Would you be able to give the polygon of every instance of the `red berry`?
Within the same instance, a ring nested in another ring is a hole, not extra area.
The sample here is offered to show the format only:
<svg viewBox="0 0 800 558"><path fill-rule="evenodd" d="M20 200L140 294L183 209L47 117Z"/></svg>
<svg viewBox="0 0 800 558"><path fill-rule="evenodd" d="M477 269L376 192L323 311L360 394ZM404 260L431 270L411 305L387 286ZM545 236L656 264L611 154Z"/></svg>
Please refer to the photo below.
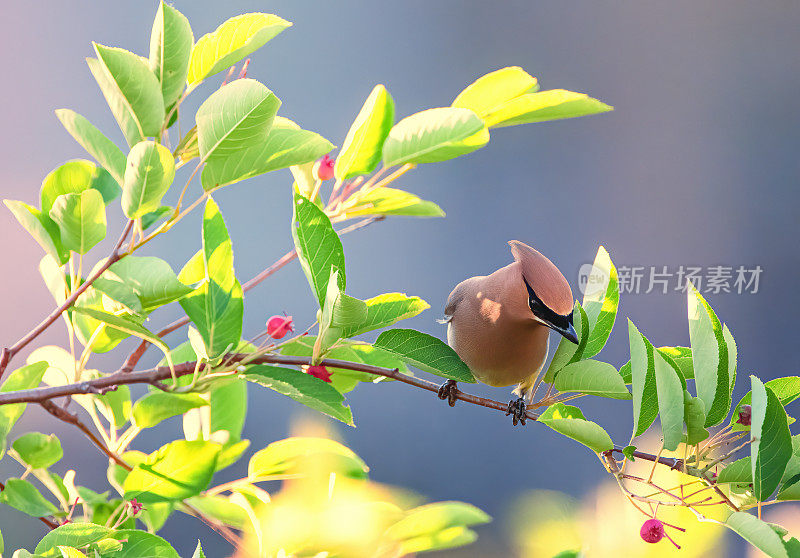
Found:
<svg viewBox="0 0 800 558"><path fill-rule="evenodd" d="M309 374L328 383L331 383L331 375L332 373L328 371L326 367L322 366L309 366L306 371Z"/></svg>
<svg viewBox="0 0 800 558"><path fill-rule="evenodd" d="M751 418L752 410L750 405L744 405L740 407L738 417L736 423L746 426L751 426Z"/></svg>
<svg viewBox="0 0 800 558"><path fill-rule="evenodd" d="M284 316L276 315L269 318L267 322L267 332L270 337L274 339L281 339L288 333L293 331L293 325L292 316Z"/></svg>
<svg viewBox="0 0 800 558"><path fill-rule="evenodd" d="M326 154L314 164L313 170L314 174L318 179L323 181L328 180L334 177L334 172L335 160Z"/></svg>
<svg viewBox="0 0 800 558"><path fill-rule="evenodd" d="M645 521L640 530L640 535L643 540L648 543L658 543L665 535L664 526L662 522L654 518Z"/></svg>

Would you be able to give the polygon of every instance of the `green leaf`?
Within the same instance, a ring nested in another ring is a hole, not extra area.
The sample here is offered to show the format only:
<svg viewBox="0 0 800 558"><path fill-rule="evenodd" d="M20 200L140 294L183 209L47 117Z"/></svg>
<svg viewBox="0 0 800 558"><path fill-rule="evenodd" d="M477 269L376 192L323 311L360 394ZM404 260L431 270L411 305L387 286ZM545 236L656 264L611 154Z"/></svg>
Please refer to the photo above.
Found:
<svg viewBox="0 0 800 558"><path fill-rule="evenodd" d="M691 349L686 347L658 347L657 349L661 354L670 359L675 363L684 379L694 379L694 375ZM629 360L619 371L627 385L631 383L631 364Z"/></svg>
<svg viewBox="0 0 800 558"><path fill-rule="evenodd" d="M101 276L96 279L92 284L92 288L101 293L113 301L118 303L131 313L141 315L143 311L141 302L139 298L131 287L123 282L118 280L111 279ZM103 264L99 262L98 266ZM93 270L90 275L94 274Z"/></svg>
<svg viewBox="0 0 800 558"><path fill-rule="evenodd" d="M200 541L198 541L197 546L192 557L193 558L206 558L206 557L202 549L202 547Z"/></svg>
<svg viewBox="0 0 800 558"><path fill-rule="evenodd" d="M497 128L522 124L578 117L612 111L613 107L580 93L559 89L522 94L487 112L483 118L489 128Z"/></svg>
<svg viewBox="0 0 800 558"><path fill-rule="evenodd" d="M379 84L374 87L347 133L335 165L334 171L336 179L340 181L360 175L370 174L375 169L381 158L383 144L387 137L394 121L394 102L391 96L383 85Z"/></svg>
<svg viewBox="0 0 800 558"><path fill-rule="evenodd" d="M150 67L160 82L164 106L169 107L180 98L184 88L188 72L189 62L194 40L190 25L186 17L173 7L161 1L158 8L153 25L150 41L149 63Z"/></svg>
<svg viewBox="0 0 800 558"><path fill-rule="evenodd" d="M247 382L239 379L232 379L224 382L216 382L210 393L210 432L228 431L228 445L240 441L247 413Z"/></svg>
<svg viewBox="0 0 800 558"><path fill-rule="evenodd" d="M790 558L780 537L770 525L762 521L756 517L746 512L734 512L725 521L724 525L738 534L748 542L771 558Z"/></svg>
<svg viewBox="0 0 800 558"><path fill-rule="evenodd" d="M684 416L684 387L679 371L670 364L661 353L649 347L648 352L652 350L658 402L664 449L671 451L675 451L682 440Z"/></svg>
<svg viewBox="0 0 800 558"><path fill-rule="evenodd" d="M107 170L120 187L124 182L123 178L125 170L126 156L117 146L83 116L69 109L58 109L54 112L65 128L78 143Z"/></svg>
<svg viewBox="0 0 800 558"><path fill-rule="evenodd" d="M244 452L250 447L250 440L240 440L235 442L230 441L222 446L223 448L217 462L216 469L218 471L228 467L240 459Z"/></svg>
<svg viewBox="0 0 800 558"><path fill-rule="evenodd" d="M537 79L526 72L521 68L516 66L503 68L486 74L468 86L456 97L451 106L470 109L474 111L479 117L483 118L499 108L505 103L523 94L537 91L539 87Z"/></svg>
<svg viewBox="0 0 800 558"><path fill-rule="evenodd" d="M264 156L262 149L281 102L266 86L252 79L238 79L222 87L210 95L197 111L196 117L200 155L205 165L201 177L204 189L209 190L229 184L253 175L253 168L261 162L258 158Z"/></svg>
<svg viewBox="0 0 800 558"><path fill-rule="evenodd" d="M123 211L129 219L139 218L159 208L163 197L168 190L174 179L175 171L174 159L170 151L163 145L150 141L142 141L134 146L128 155L121 203Z"/></svg>
<svg viewBox="0 0 800 558"><path fill-rule="evenodd" d="M319 314L319 344L315 347L314 358L315 363L319 356L341 337L342 327L358 327L367 318L367 307L365 302L345 294L338 288L338 270L331 268L331 276L328 282L325 302Z"/></svg>
<svg viewBox="0 0 800 558"><path fill-rule="evenodd" d="M596 423L585 419L579 408L561 403L557 403L548 407L543 414L539 417L539 421L554 430L588 447L597 453L613 449L614 445L610 437L603 428Z"/></svg>
<svg viewBox="0 0 800 558"><path fill-rule="evenodd" d="M655 360L653 347L645 337L641 334L631 320L628 321L630 351L631 357L634 437L643 434L656 419L659 409L655 371Z"/></svg>
<svg viewBox="0 0 800 558"><path fill-rule="evenodd" d="M216 30L201 37L192 49L187 80L190 85L194 85L206 78L224 70L251 54L292 24L276 15L260 13L249 13L230 18L221 25Z"/></svg>
<svg viewBox="0 0 800 558"><path fill-rule="evenodd" d="M354 426L351 409L343 403L344 399L341 393L324 381L298 370L262 365L255 365L247 368L247 372L242 377L247 380L268 387L305 405L339 420L349 425Z"/></svg>
<svg viewBox="0 0 800 558"><path fill-rule="evenodd" d="M631 396L617 370L611 365L603 362L592 360L583 360L569 364L560 370L554 384L555 389L561 392L576 392L603 397L618 399L630 399Z"/></svg>
<svg viewBox="0 0 800 558"><path fill-rule="evenodd" d="M32 469L47 468L59 461L63 455L63 451L59 439L53 434L48 435L38 432L28 432L15 440L12 446L24 462L29 465Z"/></svg>
<svg viewBox="0 0 800 558"><path fill-rule="evenodd" d="M357 194L348 199L343 205L344 215L348 218L364 215L397 215L421 217L445 217L444 211L435 203L423 200L417 196L406 191L385 187L380 187L368 191L365 195Z"/></svg>
<svg viewBox="0 0 800 558"><path fill-rule="evenodd" d="M628 446L623 447L622 452L624 456L631 461L635 461L635 458L634 453L636 450L636 446L632 445L628 445Z"/></svg>
<svg viewBox="0 0 800 558"><path fill-rule="evenodd" d="M119 196L121 189L109 172L89 161L77 159L69 161L61 165L49 173L45 178L40 189L41 209L44 214L48 214L56 201L62 194L79 194L91 188L101 193L103 202L106 206Z"/></svg>
<svg viewBox="0 0 800 558"><path fill-rule="evenodd" d="M15 478L10 478L5 483L5 488L0 494L0 503L8 505L24 513L33 517L40 517L53 514L58 511L55 505L44 498L37 488L30 483L24 480Z"/></svg>
<svg viewBox="0 0 800 558"><path fill-rule="evenodd" d="M427 504L410 510L398 521L386 531L386 536L401 543L401 551L403 555L430 550L444 549L467 544L475 539L475 534L466 527L491 522L491 517L476 507L462 502L449 501Z"/></svg>
<svg viewBox="0 0 800 558"><path fill-rule="evenodd" d="M114 264L98 279L107 282L126 286L139 298L143 312L149 312L177 300L192 292L192 288L180 282L168 263L160 258L154 257L127 256Z"/></svg>
<svg viewBox="0 0 800 558"><path fill-rule="evenodd" d="M106 326L129 335L133 335L154 345L164 352L165 355L169 355L169 348L163 340L155 334L151 332L136 322L111 314L91 308L76 306L73 311L87 316L102 323L106 324Z"/></svg>
<svg viewBox="0 0 800 558"><path fill-rule="evenodd" d="M243 530L250 522L247 512L243 507L231 501L230 498L214 495L201 495L189 499L188 503L202 512L205 516L210 517L237 529Z"/></svg>
<svg viewBox="0 0 800 558"><path fill-rule="evenodd" d="M212 198L206 204L202 228L203 248L185 266L179 276L180 281L187 284L201 282L194 292L180 299L180 304L202 335L210 358L218 357L231 347L237 346L241 337L243 314L243 290L234 274L232 245L225 223L217 205Z"/></svg>
<svg viewBox="0 0 800 558"><path fill-rule="evenodd" d="M697 395L704 403L707 416L705 426L712 426L720 423L727 415L731 403L730 382L727 345L724 338L722 325L714 312L693 285L689 284L688 295L688 317Z"/></svg>
<svg viewBox="0 0 800 558"><path fill-rule="evenodd" d="M737 347L734 339L727 325L723 324L723 339L724 339L728 354L728 374L730 382L730 394L732 395L735 383L737 370ZM730 407L730 400L727 406Z"/></svg>
<svg viewBox="0 0 800 558"><path fill-rule="evenodd" d="M97 542L112 535L114 531L107 527L91 523L74 522L60 526L46 534L36 546L35 550L36 556L49 557L56 557L61 555L57 546L67 546L80 548Z"/></svg>
<svg viewBox="0 0 800 558"><path fill-rule="evenodd" d="M0 392L11 392L34 388L40 384L49 364L45 360L28 364L7 375L4 382L0 386ZM0 457L4 453L7 437L15 423L22 415L26 407L26 403L0 405Z"/></svg>
<svg viewBox="0 0 800 558"><path fill-rule="evenodd" d="M160 85L157 78L143 58L124 49L108 47L93 43L97 58L88 58L87 63L128 143L132 146L148 137L155 137L159 135L165 115L165 110Z"/></svg>
<svg viewBox="0 0 800 558"><path fill-rule="evenodd" d="M20 201L5 199L4 203L12 213L17 220L45 251L50 256L61 266L69 260L69 252L63 248L60 238L60 233L57 225L51 221L49 217L37 209Z"/></svg>
<svg viewBox="0 0 800 558"><path fill-rule="evenodd" d="M316 296L321 309L324 305L328 282L331 276L331 268L338 269L338 285L340 290L344 292L346 283L345 272L345 259L341 242L328 217L318 206L299 194L295 192L293 208L292 233L299 260L310 285Z"/></svg>
<svg viewBox="0 0 800 558"><path fill-rule="evenodd" d="M127 529L127 530L117 530L114 536L124 543L120 552L113 554L113 558L180 558L178 554L168 542L162 538L154 534L139 530Z"/></svg>
<svg viewBox="0 0 800 558"><path fill-rule="evenodd" d="M271 443L265 448L257 452L251 457L248 468L248 477L253 480L279 475L283 475L302 472L306 463L316 465L323 464L332 471L350 478L362 479L367 478L369 468L354 452L345 446L331 439L310 437L294 437Z"/></svg>
<svg viewBox="0 0 800 558"><path fill-rule="evenodd" d="M51 219L58 225L63 246L67 249L84 254L106 237L107 228L105 208L101 194L96 190L90 189L78 194L65 194L57 198L49 214Z"/></svg>
<svg viewBox="0 0 800 558"><path fill-rule="evenodd" d="M469 383L476 383L476 380L469 368L449 346L437 338L424 333L409 329L391 329L380 334L374 344L378 348L383 349L395 354L407 363L419 369L441 377Z"/></svg>
<svg viewBox="0 0 800 558"><path fill-rule="evenodd" d="M144 316L131 314L127 307L102 294L100 290L90 286L78 299L74 308L69 311L75 325L77 337L84 346L90 346L91 351L98 353L108 352L133 333L129 329L129 325L140 326L144 320ZM120 320L121 328L108 327L106 321L91 316L87 313L77 311L78 308L101 312L105 317L110 315Z"/></svg>
<svg viewBox="0 0 800 558"><path fill-rule="evenodd" d="M750 456L743 458L735 461L727 465L719 474L717 478L717 483L752 483L752 461Z"/></svg>
<svg viewBox="0 0 800 558"><path fill-rule="evenodd" d="M684 421L687 427L686 438L686 442L690 445L694 445L708 438L709 432L704 428L705 420L705 413L703 401L696 397L692 398L688 391L684 391Z"/></svg>
<svg viewBox="0 0 800 558"><path fill-rule="evenodd" d="M392 127L383 146L383 161L385 166L428 163L448 160L474 151L484 146L489 140L489 133L482 120L471 110L460 108L444 107L425 110L405 118Z"/></svg>
<svg viewBox="0 0 800 558"><path fill-rule="evenodd" d="M753 482L753 494L760 501L765 501L777 488L792 453L792 444L786 412L774 392L763 384L757 377L751 375L751 388L753 396L751 424L751 437L753 441L750 446L751 454Z"/></svg>
<svg viewBox="0 0 800 558"><path fill-rule="evenodd" d="M209 403L199 395L194 393L174 394L159 391L147 394L135 402L132 411L133 423L139 428L147 428L152 427L171 417L181 415L192 409L209 405Z"/></svg>
<svg viewBox="0 0 800 558"><path fill-rule="evenodd" d="M416 296L409 297L404 293L386 293L372 298L365 301L367 308L367 316L359 326L345 327L342 332L342 337L352 337L365 332L390 326L401 320L413 317L431 307L428 303Z"/></svg>
<svg viewBox="0 0 800 558"><path fill-rule="evenodd" d="M800 396L800 377L793 376L777 378L764 383L775 393L781 404L785 406L794 401ZM751 427L742 425L736 423L741 407L747 404L751 404L752 392L748 391L734 408L731 418L731 425L734 430L747 430Z"/></svg>
<svg viewBox="0 0 800 558"><path fill-rule="evenodd" d="M126 501L136 497L140 502L147 503L180 500L197 495L208 486L214 472L217 459L222 447L214 442L177 440L166 445L148 456L129 473L123 484Z"/></svg>
<svg viewBox="0 0 800 558"><path fill-rule="evenodd" d="M173 208L169 206L160 206L159 208L142 216L141 220L142 226L142 230L146 230L148 229L163 219L173 211Z"/></svg>
<svg viewBox="0 0 800 558"><path fill-rule="evenodd" d="M584 356L584 351L587 345L589 338L589 326L588 317L585 311L577 301L572 314L578 318L574 324L576 334L579 340L578 344L573 343L562 337L545 374L544 381L552 384L562 368L571 363L580 361Z"/></svg>
<svg viewBox="0 0 800 558"><path fill-rule="evenodd" d="M252 162L249 167L245 169L239 180L292 166L312 163L325 154L330 152L335 146L317 133L301 129L294 121L276 115L264 141L263 137L260 143L248 152L248 156Z"/></svg>
<svg viewBox="0 0 800 558"><path fill-rule="evenodd" d="M582 305L587 315L589 326L589 338L583 353L583 358L589 358L597 354L605 346L614 324L619 301L619 289L617 271L606 249L600 246L590 272L587 279Z"/></svg>

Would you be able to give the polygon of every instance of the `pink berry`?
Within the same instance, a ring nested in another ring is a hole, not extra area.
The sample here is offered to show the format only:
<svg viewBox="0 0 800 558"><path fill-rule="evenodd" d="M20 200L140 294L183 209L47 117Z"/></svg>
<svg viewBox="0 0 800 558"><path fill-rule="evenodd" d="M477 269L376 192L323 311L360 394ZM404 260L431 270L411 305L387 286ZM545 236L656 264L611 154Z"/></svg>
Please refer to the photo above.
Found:
<svg viewBox="0 0 800 558"><path fill-rule="evenodd" d="M326 154L314 164L313 171L314 174L318 179L323 181L328 180L334 177L334 172L335 160Z"/></svg>
<svg viewBox="0 0 800 558"><path fill-rule="evenodd" d="M332 373L328 371L326 367L322 366L309 366L306 371L309 374L328 383L331 383L331 375Z"/></svg>
<svg viewBox="0 0 800 558"><path fill-rule="evenodd" d="M750 405L743 405L740 409L736 423L746 426L751 426L751 418L752 410Z"/></svg>
<svg viewBox="0 0 800 558"><path fill-rule="evenodd" d="M276 315L269 318L267 322L267 332L270 337L274 339L281 339L288 333L293 331L293 325L292 316L284 316Z"/></svg>
<svg viewBox="0 0 800 558"><path fill-rule="evenodd" d="M658 543L665 535L664 526L662 522L654 518L645 521L640 530L640 535L643 540L648 543Z"/></svg>

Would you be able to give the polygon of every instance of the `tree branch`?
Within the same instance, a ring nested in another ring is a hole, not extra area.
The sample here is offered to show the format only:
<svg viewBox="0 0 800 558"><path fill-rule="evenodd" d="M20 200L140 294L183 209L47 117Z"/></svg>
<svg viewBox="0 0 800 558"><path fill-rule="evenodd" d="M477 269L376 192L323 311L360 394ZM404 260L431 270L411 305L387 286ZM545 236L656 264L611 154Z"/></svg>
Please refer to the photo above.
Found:
<svg viewBox="0 0 800 558"><path fill-rule="evenodd" d="M295 249L287 253L257 275L248 281L242 286L244 292L251 290L290 262L297 258L297 253ZM123 372L132 372L145 353L150 343L144 339L128 357L119 370ZM339 235L346 234L367 226L371 224L385 219L385 216L380 215L366 218L338 231ZM186 315L168 325L157 333L157 337L162 337L190 323L190 320Z"/></svg>
<svg viewBox="0 0 800 558"><path fill-rule="evenodd" d="M122 369L109 375L92 380L71 384L0 393L0 405L29 402L40 403L54 398L87 393L95 393L118 385L139 384L155 384L172 376L168 366L137 372L127 372ZM396 369L389 369L371 365L334 359L325 359L318 364L323 366L364 372L392 379L434 393L438 393L440 385L423 379L402 374ZM236 363L248 358L248 364L278 364L294 366L311 365L311 357L307 357L269 354L256 357L248 354L234 353L224 357L229 363ZM498 401L480 397L457 390L454 397L464 402L500 411L506 412L509 404ZM634 457L664 465L672 468L681 467L681 460L673 458L660 457L647 453L636 451ZM174 366L176 377L193 374L197 362L188 362ZM526 418L536 422L540 416L530 411L526 411ZM616 446L611 452L622 453L622 449Z"/></svg>
<svg viewBox="0 0 800 558"><path fill-rule="evenodd" d="M108 448L77 416L54 404L50 399L40 401L40 405L50 414L62 421L75 426L85 434L93 444L109 458L128 471L133 469L115 453Z"/></svg>
<svg viewBox="0 0 800 558"><path fill-rule="evenodd" d="M4 349L0 358L0 379L10 361L22 349L37 337L62 315L88 288L94 281L112 265L126 255L119 250L134 224L134 220L129 220L111 253L103 265L81 285L58 307L32 330L9 348Z"/></svg>

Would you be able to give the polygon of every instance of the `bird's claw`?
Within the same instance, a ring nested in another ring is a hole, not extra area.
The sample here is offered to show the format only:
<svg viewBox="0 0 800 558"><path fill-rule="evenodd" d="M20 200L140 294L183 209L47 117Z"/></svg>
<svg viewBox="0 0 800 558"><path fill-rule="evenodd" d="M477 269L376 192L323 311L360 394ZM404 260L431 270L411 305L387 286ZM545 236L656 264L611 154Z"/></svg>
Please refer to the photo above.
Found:
<svg viewBox="0 0 800 558"><path fill-rule="evenodd" d="M457 400L457 395L459 391L455 380L450 379L441 385L438 391L438 395L439 399L446 400L448 401L449 406L453 407Z"/></svg>
<svg viewBox="0 0 800 558"><path fill-rule="evenodd" d="M526 411L526 404L524 398L522 397L517 399L510 401L506 412L506 416L511 415L512 417L513 425L515 426L519 423L525 425L527 420Z"/></svg>

